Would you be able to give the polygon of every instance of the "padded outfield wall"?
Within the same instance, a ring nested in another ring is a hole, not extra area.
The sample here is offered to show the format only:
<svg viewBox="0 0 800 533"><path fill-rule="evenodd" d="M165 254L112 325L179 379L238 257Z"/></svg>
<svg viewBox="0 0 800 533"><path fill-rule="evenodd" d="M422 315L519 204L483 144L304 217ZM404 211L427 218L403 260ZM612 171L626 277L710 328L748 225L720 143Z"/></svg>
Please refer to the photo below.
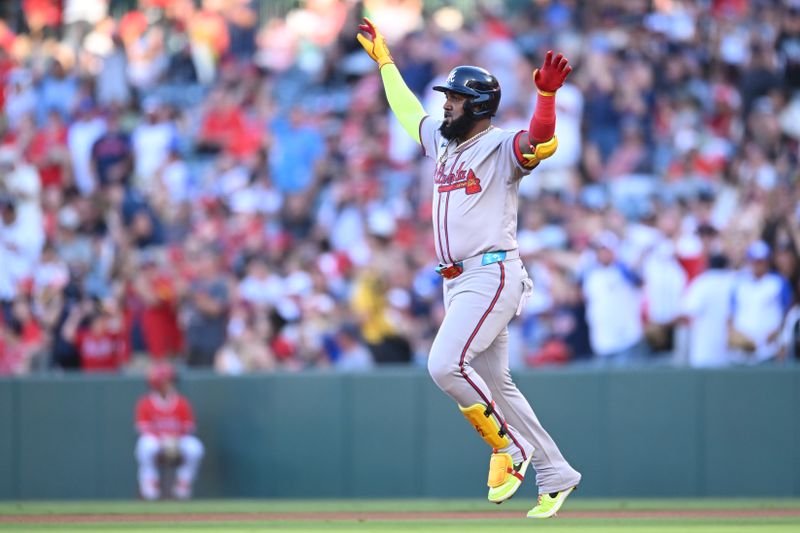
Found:
<svg viewBox="0 0 800 533"><path fill-rule="evenodd" d="M205 374L184 375L180 387L195 404L199 433L207 452L196 489L196 497L308 498L345 497L484 497L489 452L449 399L434 386L424 372L416 369L392 369L366 375L311 373L226 378ZM665 369L617 370L569 369L517 373L515 379L564 453L585 476L579 493L586 496L800 496L800 368L738 368L701 371ZM134 402L146 389L144 378L77 376L0 379L0 499L136 498L133 415ZM535 496L534 483L525 483L520 494Z"/></svg>

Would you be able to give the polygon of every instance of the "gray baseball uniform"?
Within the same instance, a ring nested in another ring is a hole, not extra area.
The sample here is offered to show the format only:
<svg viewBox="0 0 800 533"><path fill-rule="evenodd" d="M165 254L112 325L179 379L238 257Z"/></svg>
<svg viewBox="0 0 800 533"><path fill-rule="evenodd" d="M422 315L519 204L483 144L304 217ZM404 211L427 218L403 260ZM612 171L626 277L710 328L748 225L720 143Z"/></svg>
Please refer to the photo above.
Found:
<svg viewBox="0 0 800 533"><path fill-rule="evenodd" d="M445 265L463 263L463 274L444 281L444 301L446 314L432 346L428 364L429 371L435 383L461 406L466 407L479 403L497 406L494 414L500 427L506 426L510 444L497 452L510 453L515 463L523 461L531 454L540 493L560 491L577 485L582 476L568 464L552 439L539 422L530 405L511 379L508 364L508 324L520 307L533 284L518 256L516 240L519 180L530 172L521 165L522 155L516 147L519 134L493 127L459 145L442 137L439 128L443 122L427 117L420 123L420 138L425 155L437 160L433 187L433 218L434 236L438 260ZM495 261L497 257L487 252L506 251L505 260Z"/></svg>

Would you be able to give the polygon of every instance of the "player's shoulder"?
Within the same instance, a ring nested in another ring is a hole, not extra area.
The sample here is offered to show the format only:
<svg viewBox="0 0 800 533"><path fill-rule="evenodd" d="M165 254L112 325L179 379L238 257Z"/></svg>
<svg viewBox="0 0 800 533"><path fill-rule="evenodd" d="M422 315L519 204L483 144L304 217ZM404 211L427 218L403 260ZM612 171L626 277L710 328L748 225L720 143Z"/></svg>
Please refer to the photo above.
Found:
<svg viewBox="0 0 800 533"><path fill-rule="evenodd" d="M437 118L430 115L425 115L420 121L418 127L421 140L427 138L425 137L431 138L436 141L440 135L440 129L443 122L442 118Z"/></svg>
<svg viewBox="0 0 800 533"><path fill-rule="evenodd" d="M513 143L516 136L517 132L507 130L494 126L492 126L487 132L474 140L473 142L467 141L462 149L474 144L479 146L484 150L493 150L503 145Z"/></svg>
<svg viewBox="0 0 800 533"><path fill-rule="evenodd" d="M501 144L505 142L512 141L516 138L519 133L518 131L507 130L497 126L493 126L484 137L486 143Z"/></svg>
<svg viewBox="0 0 800 533"><path fill-rule="evenodd" d="M137 402L137 409L143 409L152 407L153 402L150 393L142 395Z"/></svg>
<svg viewBox="0 0 800 533"><path fill-rule="evenodd" d="M509 130L496 125L492 125L491 129L488 133L498 138L504 138L511 137L515 136L518 132L518 130Z"/></svg>
<svg viewBox="0 0 800 533"><path fill-rule="evenodd" d="M191 406L190 402L187 397L179 393L176 393L176 400L177 398L176 404L179 408L183 408Z"/></svg>

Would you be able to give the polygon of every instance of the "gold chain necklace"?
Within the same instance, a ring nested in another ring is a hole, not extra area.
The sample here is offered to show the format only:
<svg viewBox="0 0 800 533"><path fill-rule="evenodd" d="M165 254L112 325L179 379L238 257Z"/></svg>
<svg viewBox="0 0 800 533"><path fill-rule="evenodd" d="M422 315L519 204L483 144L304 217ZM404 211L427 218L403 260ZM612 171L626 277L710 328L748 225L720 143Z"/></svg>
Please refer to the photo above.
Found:
<svg viewBox="0 0 800 533"><path fill-rule="evenodd" d="M484 135L490 131L493 127L494 126L490 124L487 128L476 134L459 144L458 148L465 145L471 141L476 140Z"/></svg>
<svg viewBox="0 0 800 533"><path fill-rule="evenodd" d="M455 148L456 152L460 148L475 140L476 140L488 133L494 126L490 124L487 128L477 133L471 137L461 143ZM439 156L438 161L439 165L445 163L449 154L449 149L451 142L448 142L443 153Z"/></svg>

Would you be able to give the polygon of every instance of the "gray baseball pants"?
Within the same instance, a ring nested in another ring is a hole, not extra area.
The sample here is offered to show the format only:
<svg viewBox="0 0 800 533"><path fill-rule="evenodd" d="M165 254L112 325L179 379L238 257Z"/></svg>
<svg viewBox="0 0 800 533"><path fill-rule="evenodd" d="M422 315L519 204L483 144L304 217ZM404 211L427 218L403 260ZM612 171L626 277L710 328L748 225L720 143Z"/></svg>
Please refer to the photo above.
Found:
<svg viewBox="0 0 800 533"><path fill-rule="evenodd" d="M540 493L556 492L577 485L582 477L564 458L554 441L542 426L528 402L512 381L508 364L508 324L515 315L522 299L526 283L530 283L527 272L519 258L486 265L466 266L461 276L444 281L444 302L446 314L432 346L428 363L428 369L435 383L461 406L466 407L479 403L487 405L495 401L497 423L507 426L510 444L497 452L510 454L515 464L525 460L532 453L531 463L537 472L536 481Z"/></svg>

